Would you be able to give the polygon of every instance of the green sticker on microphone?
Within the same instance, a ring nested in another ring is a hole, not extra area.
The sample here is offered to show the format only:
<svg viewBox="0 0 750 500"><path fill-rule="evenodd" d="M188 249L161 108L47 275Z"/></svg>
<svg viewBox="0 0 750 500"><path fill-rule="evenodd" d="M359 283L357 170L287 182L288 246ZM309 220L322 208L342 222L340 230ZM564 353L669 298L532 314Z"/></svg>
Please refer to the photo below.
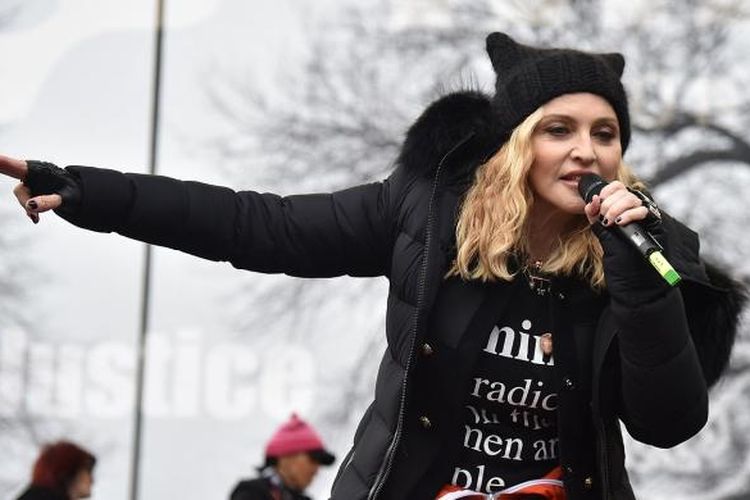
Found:
<svg viewBox="0 0 750 500"><path fill-rule="evenodd" d="M673 286L680 282L681 278L671 265L662 254L660 251L655 251L650 254L648 258L651 264L668 283Z"/></svg>

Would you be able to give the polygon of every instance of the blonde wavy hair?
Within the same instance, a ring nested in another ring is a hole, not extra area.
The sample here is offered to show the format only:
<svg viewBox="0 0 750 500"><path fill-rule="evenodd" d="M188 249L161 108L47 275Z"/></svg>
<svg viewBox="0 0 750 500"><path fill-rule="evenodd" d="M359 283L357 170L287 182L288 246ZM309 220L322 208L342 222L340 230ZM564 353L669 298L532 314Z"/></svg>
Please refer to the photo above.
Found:
<svg viewBox="0 0 750 500"><path fill-rule="evenodd" d="M528 174L534 159L532 151L532 136L543 116L543 109L539 108L514 129L508 141L485 163L478 167L473 184L468 191L461 206L456 232L457 256L446 276L459 276L466 280L497 281L511 281L519 269L511 264L513 259L522 264L530 253L527 246L528 236L527 218L534 203L534 194L528 183ZM559 243L540 269L546 273L582 277L595 289L602 289L605 285L602 259L603 251L585 216L581 214L580 221L572 230L560 236ZM642 189L643 184L622 161L615 177L627 186Z"/></svg>

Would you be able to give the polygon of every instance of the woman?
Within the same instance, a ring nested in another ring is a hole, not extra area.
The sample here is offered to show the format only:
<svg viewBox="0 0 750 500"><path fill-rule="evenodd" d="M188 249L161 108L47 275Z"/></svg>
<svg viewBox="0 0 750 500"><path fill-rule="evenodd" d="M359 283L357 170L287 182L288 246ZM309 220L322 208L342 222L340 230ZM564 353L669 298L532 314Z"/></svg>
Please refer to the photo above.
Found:
<svg viewBox="0 0 750 500"><path fill-rule="evenodd" d="M497 77L494 97L471 91L450 94L433 103L409 130L395 170L385 181L327 194L282 197L85 167L58 168L51 164L3 159L2 171L23 180L15 194L32 219L50 208L74 224L97 231L112 232L259 272L282 272L296 276L388 276L390 283L386 329L388 344L379 371L374 400L363 417L332 488L333 499L459 498L467 495L514 494L530 481L525 495L575 499L633 499L625 469L620 420L637 440L661 447L671 447L695 435L707 420L707 390L727 363L742 294L725 275L708 271L697 255L697 235L667 215L661 217L645 196L631 189L639 185L621 160L631 138L627 101L620 80L625 60L618 54L592 54L566 49L541 49L521 45L499 32L487 38L487 49ZM667 258L683 278L680 288L667 285L610 227L642 220L664 247ZM610 183L586 206L575 191L583 173L596 173Z"/></svg>
<svg viewBox="0 0 750 500"><path fill-rule="evenodd" d="M331 465L335 459L334 455L326 450L317 432L306 422L293 413L290 419L279 427L265 446L265 465L259 469L260 477L254 479L240 481L233 490L229 500L311 500L303 493L315 478L320 465Z"/></svg>
<svg viewBox="0 0 750 500"><path fill-rule="evenodd" d="M59 441L54 443L44 446L33 467L31 483L25 491L19 496L17 500L76 500L90 497L93 483L93 470L96 463L96 459L93 454L71 442Z"/></svg>

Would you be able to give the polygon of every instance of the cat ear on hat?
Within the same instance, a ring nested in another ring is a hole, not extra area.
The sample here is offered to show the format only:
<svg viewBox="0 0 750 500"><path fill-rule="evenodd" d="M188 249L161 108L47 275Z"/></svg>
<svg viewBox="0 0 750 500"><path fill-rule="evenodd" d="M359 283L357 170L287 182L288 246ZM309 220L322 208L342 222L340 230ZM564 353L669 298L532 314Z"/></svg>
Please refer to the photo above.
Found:
<svg viewBox="0 0 750 500"><path fill-rule="evenodd" d="M625 65L625 60L623 55L619 53L609 53L601 55L607 64L612 70L616 72L619 77L622 77Z"/></svg>
<svg viewBox="0 0 750 500"><path fill-rule="evenodd" d="M525 46L518 43L506 34L499 32L494 32L487 36L486 41L486 49L492 64L495 73L499 75L507 71L529 56L534 49Z"/></svg>

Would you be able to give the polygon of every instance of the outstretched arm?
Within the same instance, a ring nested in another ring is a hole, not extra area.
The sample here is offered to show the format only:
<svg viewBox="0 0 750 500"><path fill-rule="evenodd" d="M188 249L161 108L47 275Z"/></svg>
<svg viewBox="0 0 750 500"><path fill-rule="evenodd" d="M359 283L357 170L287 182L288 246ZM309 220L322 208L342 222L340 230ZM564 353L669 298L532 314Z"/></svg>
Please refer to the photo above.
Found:
<svg viewBox="0 0 750 500"><path fill-rule="evenodd" d="M281 272L296 276L323 277L342 275L369 276L385 274L390 251L389 182L373 183L332 193L283 197L249 191L237 192L227 188L157 176L129 174L98 168L72 166L62 170L50 164L0 157L0 172L23 181L14 191L28 215L34 219L44 212L53 210L75 225L100 232L115 232L134 239L179 250L212 260L230 262L236 267L264 272Z"/></svg>

